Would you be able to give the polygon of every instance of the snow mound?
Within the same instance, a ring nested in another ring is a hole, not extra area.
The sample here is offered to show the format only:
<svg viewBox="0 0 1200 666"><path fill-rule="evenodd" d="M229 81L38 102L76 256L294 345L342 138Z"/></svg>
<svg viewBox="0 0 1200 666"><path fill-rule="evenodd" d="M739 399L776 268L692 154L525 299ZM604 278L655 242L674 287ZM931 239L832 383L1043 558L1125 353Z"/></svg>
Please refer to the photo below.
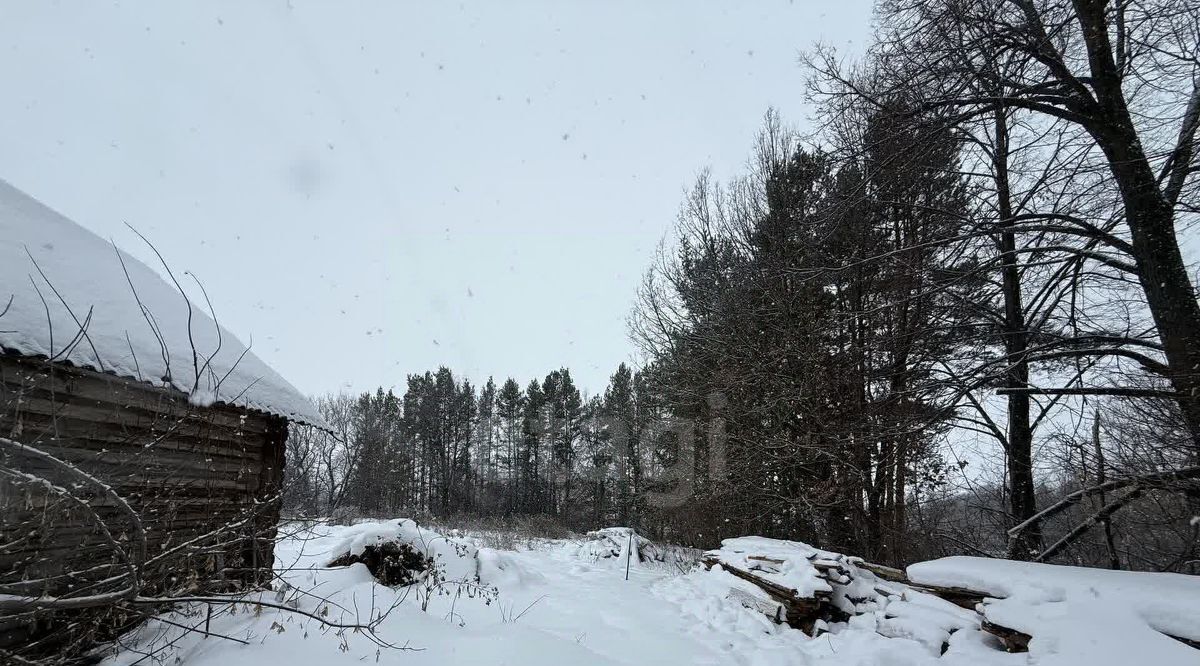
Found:
<svg viewBox="0 0 1200 666"><path fill-rule="evenodd" d="M393 521L360 523L342 530L341 539L329 550L324 565L328 566L348 555L353 556L362 555L368 546L378 546L390 542L407 545L434 562L439 571L440 581L455 583L471 583L480 581L478 550L474 544L468 540L451 538L421 527L411 519L398 519Z"/></svg>
<svg viewBox="0 0 1200 666"><path fill-rule="evenodd" d="M615 558L624 563L627 558L634 564L652 560L659 554L657 548L652 542L637 534L631 527L609 527L587 533L584 538L573 551L578 558L594 561Z"/></svg>
<svg viewBox="0 0 1200 666"><path fill-rule="evenodd" d="M996 598L985 600L980 610L987 621L1028 634L1030 655L1040 664L1127 664L1135 662L1159 664L1200 664L1200 652L1168 636L1200 641L1200 577L1180 574L1118 571L970 557L950 557L908 566L908 574L913 583L979 590Z"/></svg>
<svg viewBox="0 0 1200 666"><path fill-rule="evenodd" d="M148 266L0 179L0 312L8 311L0 318L0 353L42 357L184 392L193 404L203 406L223 402L322 427L324 422L310 401L252 353L229 331L216 325L203 303L189 305L179 291ZM192 282L181 266L171 267L181 284Z"/></svg>
<svg viewBox="0 0 1200 666"><path fill-rule="evenodd" d="M487 548L481 548L477 551L478 569L480 582L504 590L528 588L545 582L546 576L541 572L527 565L513 553Z"/></svg>
<svg viewBox="0 0 1200 666"><path fill-rule="evenodd" d="M631 566L688 569L697 561L699 552L694 549L676 546L658 544L638 534L634 529L627 527L609 527L587 533L583 540L570 542L564 548L568 556L595 563L611 561L625 567L627 558Z"/></svg>

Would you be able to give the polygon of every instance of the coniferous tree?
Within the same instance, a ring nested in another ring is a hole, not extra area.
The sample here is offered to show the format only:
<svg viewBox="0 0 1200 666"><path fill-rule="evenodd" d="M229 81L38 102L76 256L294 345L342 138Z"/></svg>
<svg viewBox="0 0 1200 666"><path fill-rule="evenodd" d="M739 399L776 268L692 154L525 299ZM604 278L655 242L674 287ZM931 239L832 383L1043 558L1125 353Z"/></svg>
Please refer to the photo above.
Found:
<svg viewBox="0 0 1200 666"><path fill-rule="evenodd" d="M481 510L489 513L496 512L499 503L497 499L498 481L497 413L496 407L497 389L493 378L489 377L479 395L477 428L474 436L475 444L475 496L472 503Z"/></svg>
<svg viewBox="0 0 1200 666"><path fill-rule="evenodd" d="M552 471L550 478L553 511L556 515L571 516L571 500L572 480L575 474L575 450L581 429L582 398L567 368L562 368L549 373L542 386L547 404L548 426L546 436L549 447L549 466Z"/></svg>
<svg viewBox="0 0 1200 666"><path fill-rule="evenodd" d="M521 500L524 490L522 476L524 468L521 455L524 448L523 427L525 398L519 384L513 378L508 378L500 389L497 398L497 412L500 420L501 466L506 487L504 512L510 515L521 510L523 506Z"/></svg>
<svg viewBox="0 0 1200 666"><path fill-rule="evenodd" d="M604 396L603 411L604 437L612 448L615 465L615 501L617 505L616 520L623 525L634 524L636 516L636 497L640 487L641 475L640 446L635 407L633 371L622 362L612 377Z"/></svg>
<svg viewBox="0 0 1200 666"><path fill-rule="evenodd" d="M522 493L519 502L520 511L533 514L539 507L545 507L546 495L542 477L542 464L545 427L545 395L539 382L535 379L530 382L525 391L525 398L523 406L520 448L518 454L518 466Z"/></svg>

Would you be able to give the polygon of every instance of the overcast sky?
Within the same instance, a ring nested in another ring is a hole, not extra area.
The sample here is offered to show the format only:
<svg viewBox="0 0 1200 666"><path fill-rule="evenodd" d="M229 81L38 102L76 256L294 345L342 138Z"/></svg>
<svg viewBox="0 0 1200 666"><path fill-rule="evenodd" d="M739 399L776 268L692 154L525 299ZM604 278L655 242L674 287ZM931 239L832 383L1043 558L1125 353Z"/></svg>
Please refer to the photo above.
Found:
<svg viewBox="0 0 1200 666"><path fill-rule="evenodd" d="M684 189L705 166L724 178L743 166L766 108L775 106L796 126L807 120L798 51L820 40L856 52L866 40L871 14L868 0L776 0L757 2L326 2L0 2L0 177L140 257L148 257L124 222L147 234L175 268L192 270L204 281L221 321L299 388L310 393L403 385L405 374L447 365L475 381L512 375L523 383L566 364L584 389L598 393L617 364L634 358L625 323L642 273L675 217Z"/></svg>

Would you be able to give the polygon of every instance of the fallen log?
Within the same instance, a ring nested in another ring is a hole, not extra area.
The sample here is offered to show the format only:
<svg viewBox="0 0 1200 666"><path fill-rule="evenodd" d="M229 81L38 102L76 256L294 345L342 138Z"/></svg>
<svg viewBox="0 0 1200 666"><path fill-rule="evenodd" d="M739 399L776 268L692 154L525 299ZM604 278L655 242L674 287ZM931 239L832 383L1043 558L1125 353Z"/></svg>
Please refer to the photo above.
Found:
<svg viewBox="0 0 1200 666"><path fill-rule="evenodd" d="M751 560L764 562L780 566L784 565L784 560L762 556L755 555L751 555L746 558Z"/></svg>
<svg viewBox="0 0 1200 666"><path fill-rule="evenodd" d="M858 567L867 570L883 580L910 585L912 584L903 570L883 565L876 564L856 559L854 559L853 564Z"/></svg>
<svg viewBox="0 0 1200 666"><path fill-rule="evenodd" d="M710 569L716 565L720 565L724 571L753 584L762 590L783 608L782 620L790 626L800 629L811 635L817 620L824 619L832 607L829 603L829 593L819 591L811 597L800 596L796 590L775 583L751 572L721 561L718 557L707 555L700 560L705 568ZM773 619L779 620L776 614L772 614Z"/></svg>
<svg viewBox="0 0 1200 666"><path fill-rule="evenodd" d="M796 557L790 555L790 543L758 538L734 540L727 557L723 557L721 551L712 551L704 555L701 562L710 569L717 564L732 575L755 585L781 606L777 606L742 590L732 590L729 596L779 622L779 607L783 609L786 623L811 635L818 619L828 622L846 621L851 616L886 608L890 620L892 609L903 610L912 599L906 597L913 591L940 598L972 613L963 615L961 628L968 626L995 636L1007 652L1026 653L1033 635L997 623L988 617L987 602L1004 598L995 591L987 591L962 587L913 582L904 570L812 548L801 544L796 548ZM819 591L806 597L776 581L789 579L806 562L820 579L828 583L831 591ZM1162 633L1166 636L1193 648L1200 648L1200 641ZM896 629L883 627L878 632L885 636Z"/></svg>
<svg viewBox="0 0 1200 666"><path fill-rule="evenodd" d="M736 600L744 607L758 612L770 618L777 624L782 624L786 621L784 605L773 598L766 600L755 596L741 589L731 587L726 597Z"/></svg>
<svg viewBox="0 0 1200 666"><path fill-rule="evenodd" d="M856 559L853 562L855 566L870 572L881 579L900 584L942 599L968 610L978 610L979 606L988 595L983 592L966 588L913 583L903 570ZM1026 652L1031 636L986 620L981 620L982 630L995 636L1001 640L1008 652Z"/></svg>
<svg viewBox="0 0 1200 666"><path fill-rule="evenodd" d="M985 619L981 623L980 629L1000 639L1004 645L1007 652L1014 653L1023 653L1028 651L1028 645L1032 637L1022 632L996 624Z"/></svg>
<svg viewBox="0 0 1200 666"><path fill-rule="evenodd" d="M785 564L783 560L762 555L747 555L745 559L756 564L751 571L722 561L715 553L702 557L702 564L709 569L718 564L730 574L755 585L781 606L784 613L783 621L812 635L816 620L846 620L846 612L834 606L829 592L818 592L810 597L801 596L794 590L768 580L756 572L773 573ZM844 562L840 560L810 556L809 561L820 577L827 581L831 587L850 584L855 578L851 566L866 571L887 582L894 583L941 598L967 610L975 611L987 595L979 591L955 587L915 584L899 569L862 561L857 558ZM996 635L1010 652L1026 651L1030 637L1015 630L985 621L983 630ZM777 607L767 607L736 595L731 595L739 598L743 606L756 610L779 622ZM903 592L876 587L874 591L883 596L894 596ZM765 566L760 570L759 563Z"/></svg>
<svg viewBox="0 0 1200 666"><path fill-rule="evenodd" d="M963 588L938 586L908 583L911 588L940 598L968 610L976 610L978 606L988 595L978 591Z"/></svg>
<svg viewBox="0 0 1200 666"><path fill-rule="evenodd" d="M846 568L838 561L826 559L819 559L815 557L809 557L810 561L813 567L817 570L821 577L832 583L841 584L845 584L853 580L850 570Z"/></svg>
<svg viewBox="0 0 1200 666"><path fill-rule="evenodd" d="M943 599L968 610L975 610L978 604L990 595L980 591L963 588L915 583L909 579L906 573L902 570L853 558L853 565L870 572L879 578L889 582L898 583Z"/></svg>

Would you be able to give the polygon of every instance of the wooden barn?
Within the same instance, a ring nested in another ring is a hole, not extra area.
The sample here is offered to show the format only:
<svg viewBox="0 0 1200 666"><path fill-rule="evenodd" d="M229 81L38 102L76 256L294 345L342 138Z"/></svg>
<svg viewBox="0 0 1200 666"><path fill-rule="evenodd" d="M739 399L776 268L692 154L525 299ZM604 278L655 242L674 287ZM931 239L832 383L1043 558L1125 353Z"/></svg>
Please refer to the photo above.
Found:
<svg viewBox="0 0 1200 666"><path fill-rule="evenodd" d="M224 593L268 583L273 564L272 545L279 517L284 451L290 422L321 427L321 418L308 400L218 324L197 281L164 262L155 270L0 180L0 663L9 655L78 652L137 620L147 598ZM148 244L146 256L158 256Z"/></svg>

